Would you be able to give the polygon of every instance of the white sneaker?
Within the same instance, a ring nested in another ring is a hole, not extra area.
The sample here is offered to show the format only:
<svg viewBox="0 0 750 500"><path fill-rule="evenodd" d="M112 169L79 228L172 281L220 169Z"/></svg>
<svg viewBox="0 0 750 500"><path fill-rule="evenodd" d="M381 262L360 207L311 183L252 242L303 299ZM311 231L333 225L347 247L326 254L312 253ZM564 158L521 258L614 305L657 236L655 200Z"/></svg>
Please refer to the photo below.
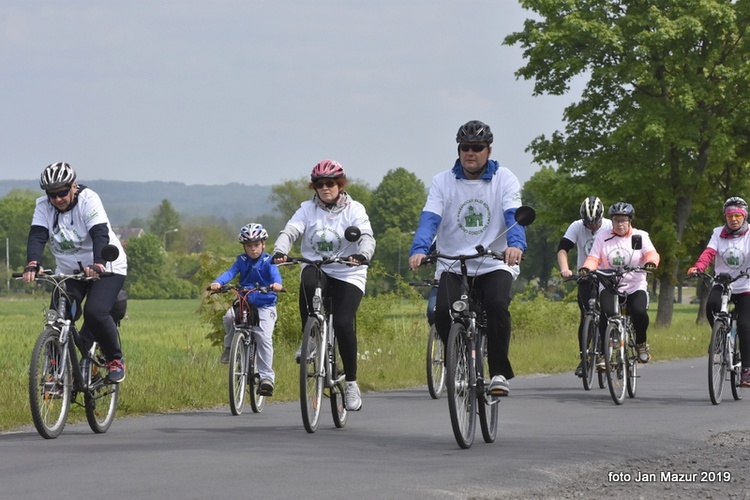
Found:
<svg viewBox="0 0 750 500"><path fill-rule="evenodd" d="M359 411L362 407L362 403L360 391L356 381L346 381L345 384L345 406L348 411Z"/></svg>
<svg viewBox="0 0 750 500"><path fill-rule="evenodd" d="M494 396L507 396L509 393L509 387L508 383L506 379L503 375L496 375L492 377L492 378L487 391L489 395Z"/></svg>

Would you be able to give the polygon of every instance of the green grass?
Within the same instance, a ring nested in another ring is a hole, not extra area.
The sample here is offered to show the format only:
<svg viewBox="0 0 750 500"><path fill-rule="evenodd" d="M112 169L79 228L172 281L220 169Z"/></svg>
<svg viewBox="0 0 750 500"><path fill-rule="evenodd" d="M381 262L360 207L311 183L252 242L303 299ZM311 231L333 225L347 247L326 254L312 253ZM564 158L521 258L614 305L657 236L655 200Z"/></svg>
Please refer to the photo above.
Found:
<svg viewBox="0 0 750 500"><path fill-rule="evenodd" d="M118 416L158 413L228 405L227 386L227 366L219 363L220 348L205 339L211 327L196 313L199 303L193 300L130 300L127 320L122 323L121 333L127 366L127 381L122 385ZM383 390L424 385L427 329L424 300L403 300L385 296L363 300L358 316L358 379L363 390ZM512 307L514 330L510 356L517 375L572 371L578 363L576 334L578 317L576 305L539 299L532 302L515 301ZM34 342L43 325L43 312L49 299L20 297L0 300L0 373L4 382L0 387L0 430L8 430L31 423L27 391L29 361ZM677 306L672 326L666 329L649 328L649 341L655 361L705 355L709 332L707 326L694 326L698 306ZM298 346L298 320L284 323L286 331L276 331L274 367L277 379L273 401L293 401L298 399L298 366L292 357ZM73 407L70 421L85 419L82 409Z"/></svg>

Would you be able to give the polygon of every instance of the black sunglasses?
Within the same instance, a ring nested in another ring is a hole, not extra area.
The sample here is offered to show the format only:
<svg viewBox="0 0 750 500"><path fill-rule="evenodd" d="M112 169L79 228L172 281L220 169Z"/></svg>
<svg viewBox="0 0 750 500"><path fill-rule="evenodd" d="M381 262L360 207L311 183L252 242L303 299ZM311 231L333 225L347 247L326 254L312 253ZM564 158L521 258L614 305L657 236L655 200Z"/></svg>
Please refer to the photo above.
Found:
<svg viewBox="0 0 750 500"><path fill-rule="evenodd" d="M50 200L53 200L57 198L63 198L69 194L72 188L68 188L57 192L46 192L47 196Z"/></svg>
<svg viewBox="0 0 750 500"><path fill-rule="evenodd" d="M468 152L470 150L474 152L480 152L484 150L487 146L482 144L459 144L459 149L464 152Z"/></svg>
<svg viewBox="0 0 750 500"><path fill-rule="evenodd" d="M321 189L324 187L332 188L333 186L337 184L335 180L331 179L322 179L317 181L316 181L314 185L316 189Z"/></svg>

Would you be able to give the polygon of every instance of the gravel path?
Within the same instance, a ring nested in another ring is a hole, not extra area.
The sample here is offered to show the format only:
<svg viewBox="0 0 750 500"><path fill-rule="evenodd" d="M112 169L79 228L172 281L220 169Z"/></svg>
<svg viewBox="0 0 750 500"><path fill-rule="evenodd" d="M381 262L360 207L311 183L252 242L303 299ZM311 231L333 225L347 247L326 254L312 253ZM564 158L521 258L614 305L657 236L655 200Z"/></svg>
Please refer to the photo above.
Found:
<svg viewBox="0 0 750 500"><path fill-rule="evenodd" d="M693 499L697 498L716 499L750 499L750 491L744 468L750 464L750 431L717 434L712 437L707 444L699 448L683 450L679 453L641 460L630 459L624 463L603 462L592 466L572 466L563 470L556 470L551 473L555 478L556 486L534 491L515 492L495 498L500 499L522 498L529 499L574 499L578 500L597 499Z"/></svg>

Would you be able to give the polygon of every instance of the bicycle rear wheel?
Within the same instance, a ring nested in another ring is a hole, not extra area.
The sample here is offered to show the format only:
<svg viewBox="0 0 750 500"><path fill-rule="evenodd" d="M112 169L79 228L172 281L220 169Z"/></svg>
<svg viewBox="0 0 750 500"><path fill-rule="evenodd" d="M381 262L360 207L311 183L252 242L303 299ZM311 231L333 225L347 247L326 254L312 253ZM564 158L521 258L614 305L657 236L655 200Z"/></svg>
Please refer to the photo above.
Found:
<svg viewBox="0 0 750 500"><path fill-rule="evenodd" d="M579 345L583 345L584 349L581 353L581 358L583 374L582 379L584 389L588 391L593 387L593 375L596 362L596 350L597 332L598 326L594 316L587 314L584 317L581 333L583 340Z"/></svg>
<svg viewBox="0 0 750 500"><path fill-rule="evenodd" d="M112 384L104 382L106 379L101 375L100 371L106 359L102 353L100 348L97 344L94 354L93 359L88 360L91 372L91 385L89 390L84 393L84 403L87 420L92 431L96 433L105 433L110 427L114 420L119 396L119 384Z"/></svg>
<svg viewBox="0 0 750 500"><path fill-rule="evenodd" d="M605 336L605 363L607 379L610 393L613 400L617 405L623 404L626 388L627 364L625 348L625 334L624 329L621 324L617 323L608 324Z"/></svg>
<svg viewBox="0 0 750 500"><path fill-rule="evenodd" d="M724 355L726 338L729 330L729 325L722 319L716 319L713 326L711 336L708 352L708 376L709 394L712 404L717 405L721 403L723 395L723 389L725 377L725 364Z"/></svg>
<svg viewBox="0 0 750 500"><path fill-rule="evenodd" d="M323 342L321 325L317 318L309 317L304 329L300 360L300 401L303 424L308 433L314 433L318 426L320 417L325 378L323 363L325 362L325 346Z"/></svg>
<svg viewBox="0 0 750 500"><path fill-rule="evenodd" d="M29 397L32 416L34 424L39 434L44 438L51 439L58 437L63 430L65 426L71 402L72 378L67 351L59 342L59 333L51 328L46 328L39 336L33 349L29 373ZM64 373L59 371L64 366Z"/></svg>
<svg viewBox="0 0 750 500"><path fill-rule="evenodd" d="M247 369L248 365L246 343L249 341L245 333L240 331L235 331L230 344L230 358L228 374L228 393L231 413L234 415L240 415L243 411L245 394L247 383Z"/></svg>
<svg viewBox="0 0 750 500"><path fill-rule="evenodd" d="M249 394L250 405L253 413L261 413L265 407L266 397L260 394L260 376L257 370L258 355L256 342L254 339L248 347L250 363L248 367L248 379L247 390Z"/></svg>
<svg viewBox="0 0 750 500"><path fill-rule="evenodd" d="M450 330L447 347L447 373L446 384L450 417L455 438L460 447L465 449L470 447L473 443L475 431L477 407L477 400L475 388L471 386L470 373L470 354L466 341L466 329L461 323L454 323Z"/></svg>
<svg viewBox="0 0 750 500"><path fill-rule="evenodd" d="M485 382L489 380L489 367L487 359L487 340L486 336L482 335L481 350L477 352L477 362L478 378L476 390L478 401L478 409L480 425L483 438L486 443L491 443L495 441L497 434L498 416L499 410L498 405L500 401L499 397L493 397L487 394ZM479 379L483 380L481 385Z"/></svg>
<svg viewBox="0 0 750 500"><path fill-rule="evenodd" d="M429 395L434 399L439 399L444 391L445 383L445 368L444 345L437 332L435 325L432 324L428 336L426 364L426 369Z"/></svg>
<svg viewBox="0 0 750 500"><path fill-rule="evenodd" d="M332 351L330 355L332 362L334 386L329 389L330 400L334 424L338 428L343 428L346 424L348 417L348 411L345 405L344 396L344 382L336 380L344 374L343 366L338 351L338 341L334 336L334 341L331 347Z"/></svg>
<svg viewBox="0 0 750 500"><path fill-rule="evenodd" d="M635 332L632 324L628 319L627 326L627 333L626 337L627 341L626 353L627 375L627 390L629 398L634 398L636 395L638 375L637 376L638 364L638 357L635 340Z"/></svg>

